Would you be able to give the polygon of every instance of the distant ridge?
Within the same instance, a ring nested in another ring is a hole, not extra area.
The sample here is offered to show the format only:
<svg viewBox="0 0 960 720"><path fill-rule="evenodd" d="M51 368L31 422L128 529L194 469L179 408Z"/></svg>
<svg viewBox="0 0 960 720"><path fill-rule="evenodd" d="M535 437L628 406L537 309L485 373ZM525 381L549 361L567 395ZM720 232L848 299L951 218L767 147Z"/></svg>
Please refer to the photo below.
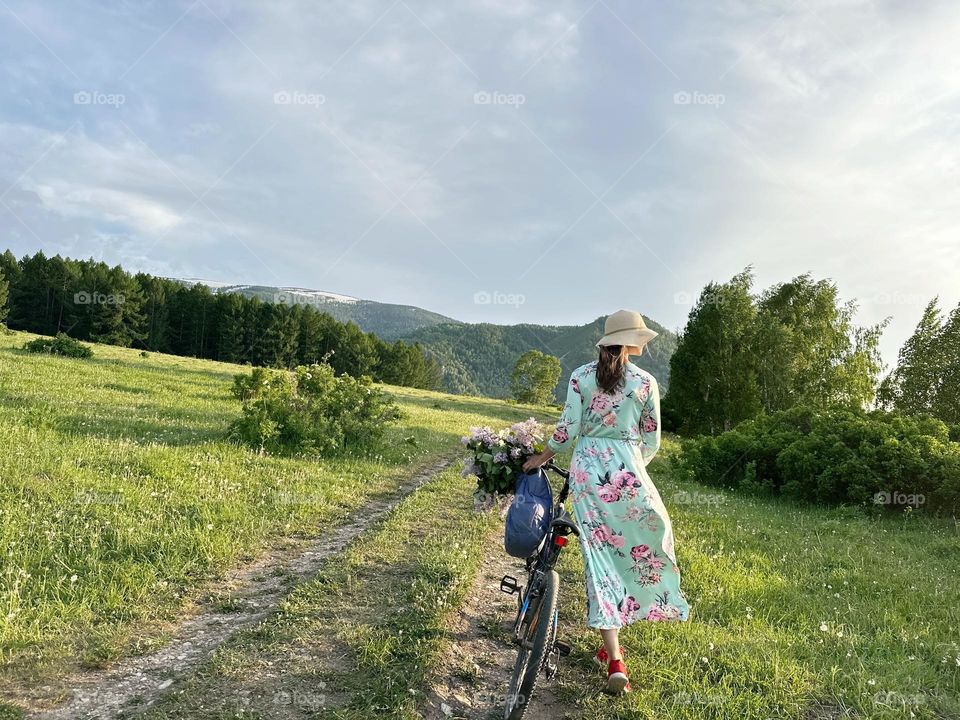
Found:
<svg viewBox="0 0 960 720"><path fill-rule="evenodd" d="M393 341L419 329L445 323L458 323L455 319L413 306L378 302L326 291L307 288L237 284L194 278L174 278L179 282L188 285L203 284L216 293L234 293L249 297L255 297L265 302L294 305L309 305L329 314L341 322L352 321L365 331L372 332L386 340Z"/></svg>
<svg viewBox="0 0 960 720"><path fill-rule="evenodd" d="M175 279L187 285L203 284L216 293L236 293L273 303L310 305L342 322L352 321L365 331L373 333L388 341L402 340L419 343L437 357L443 366L444 389L453 393L506 397L510 394L510 374L518 357L532 348L561 358L563 373L556 390L558 400L564 400L566 378L573 369L596 358L595 342L602 336L603 317L585 325L553 326L532 324L500 325L485 323L466 323L414 306L376 302L337 293L305 288L236 284L192 278ZM669 363L677 342L677 335L646 316L647 325L660 334L636 364L656 375L663 393L669 384Z"/></svg>

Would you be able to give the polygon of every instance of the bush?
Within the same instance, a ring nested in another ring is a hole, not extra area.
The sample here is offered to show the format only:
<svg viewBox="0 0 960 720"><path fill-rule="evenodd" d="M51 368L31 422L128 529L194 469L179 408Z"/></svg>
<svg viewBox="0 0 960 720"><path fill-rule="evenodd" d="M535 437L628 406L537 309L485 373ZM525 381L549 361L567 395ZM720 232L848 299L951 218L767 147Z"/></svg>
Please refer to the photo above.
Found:
<svg viewBox="0 0 960 720"><path fill-rule="evenodd" d="M379 442L388 424L400 418L400 411L390 396L374 387L370 379L336 375L328 364L298 366L294 372L255 368L250 375L237 375L234 380L233 393L243 404L243 416L231 425L229 434L233 440L271 454L331 455L348 450L370 450Z"/></svg>
<svg viewBox="0 0 960 720"><path fill-rule="evenodd" d="M85 359L93 357L93 349L62 333L58 333L55 338L38 338L28 342L24 345L23 350L35 353L45 353L62 356Z"/></svg>
<svg viewBox="0 0 960 720"><path fill-rule="evenodd" d="M702 437L686 441L677 462L689 477L706 484L763 494L778 495L820 504L856 504L903 510L907 505L940 513L960 513L960 444L951 440L951 430L940 420L875 411L869 413L845 410L816 410L808 408L793 408L748 421L716 437Z"/></svg>

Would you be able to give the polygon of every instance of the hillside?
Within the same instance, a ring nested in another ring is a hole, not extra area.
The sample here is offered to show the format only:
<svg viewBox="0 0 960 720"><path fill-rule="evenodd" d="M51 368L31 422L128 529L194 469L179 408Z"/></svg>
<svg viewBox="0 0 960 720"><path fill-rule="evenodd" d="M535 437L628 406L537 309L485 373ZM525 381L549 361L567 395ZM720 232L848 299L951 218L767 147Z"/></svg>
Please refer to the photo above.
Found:
<svg viewBox="0 0 960 720"><path fill-rule="evenodd" d="M33 335L11 332L0 339L0 575L8 579L0 628L0 718L21 718L21 710L49 710L48 718L137 717L150 720L225 718L490 718L497 710L515 654L507 633L517 605L497 590L502 574L524 577L522 562L505 557L499 516L473 513L473 481L442 462L463 455L458 439L472 425L502 426L531 415L552 419L553 410L390 386L405 417L388 431L381 454L326 458L272 457L226 442L225 429L241 412L229 389L241 366L96 344L91 361L29 354L19 348ZM581 554L571 546L561 560L560 634L574 649L557 680L538 683L533 717L795 720L846 716L873 720L960 718L960 653L955 636L960 580L954 568L960 542L953 521L910 513L880 518L852 507L824 508L698 484L672 462L684 449L666 435L663 449L647 468L675 524L683 587L696 615L683 625L636 623L622 633L628 665L645 690L614 700L598 691L601 675L592 666L596 632L586 627Z"/></svg>
<svg viewBox="0 0 960 720"><path fill-rule="evenodd" d="M31 701L42 695L69 696L67 678L81 667L98 667L144 647L143 638L164 635L156 623L172 619L197 596L198 588L279 540L285 545L303 538L326 537L350 517L369 517L372 505L390 495L419 470L461 455L459 437L473 425L506 425L544 409L388 386L403 411L404 421L387 429L382 448L374 455L359 453L331 458L270 457L227 442L227 428L241 411L230 391L235 373L249 373L250 367L96 344L92 360L29 354L20 348L35 334L0 333L0 542L0 576L16 579L4 588L0 633L0 719L20 717L6 703ZM461 497L469 497L469 482L459 479L459 467L452 473Z"/></svg>
<svg viewBox="0 0 960 720"><path fill-rule="evenodd" d="M448 323L420 329L404 338L421 344L437 354L444 368L444 390L455 393L480 394L495 397L508 397L510 390L510 374L518 356L531 349L537 349L560 358L563 371L557 387L557 398L562 399L567 377L572 370L596 357L595 343L603 334L603 317L580 326L546 326L527 324L508 326L485 324ZM637 364L654 374L661 385L661 393L666 390L669 380L669 361L678 341L676 335L645 316L646 324L660 334Z"/></svg>
<svg viewBox="0 0 960 720"><path fill-rule="evenodd" d="M457 323L452 318L414 306L377 302L334 293L303 288L229 284L191 278L177 280L187 285L200 284L207 286L216 293L231 293L249 297L256 297L262 301L293 305L308 305L330 315L341 322L352 321L366 332L371 332L388 341L393 341L421 328L444 323Z"/></svg>
<svg viewBox="0 0 960 720"><path fill-rule="evenodd" d="M566 378L573 369L595 358L595 342L602 336L603 318L578 326L553 326L526 324L505 326L486 323L464 323L437 313L413 306L382 303L324 291L301 288L231 284L195 279L179 279L183 284L207 284L215 293L233 293L274 303L309 305L343 322L352 321L366 332L371 332L388 341L401 340L419 343L435 355L443 365L443 389L451 393L504 397L510 394L510 375L517 358L528 350L536 349L561 358L563 373L557 388L557 399L562 399ZM664 392L668 386L670 358L676 347L677 335L645 316L648 326L660 333L638 364L656 376Z"/></svg>

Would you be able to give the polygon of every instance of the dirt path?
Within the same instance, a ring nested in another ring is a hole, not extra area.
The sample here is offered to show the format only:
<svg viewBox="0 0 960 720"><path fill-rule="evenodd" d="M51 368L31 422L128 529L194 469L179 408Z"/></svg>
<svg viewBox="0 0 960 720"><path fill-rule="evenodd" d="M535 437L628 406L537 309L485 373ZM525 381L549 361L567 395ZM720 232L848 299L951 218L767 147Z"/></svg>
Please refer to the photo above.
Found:
<svg viewBox="0 0 960 720"><path fill-rule="evenodd" d="M330 533L316 540L287 542L283 549L269 551L254 563L234 571L222 582L208 592L208 596L228 596L230 604L229 612L224 612L222 607L200 607L174 629L169 644L152 654L124 659L110 669L85 673L68 682L73 697L54 709L36 709L27 716L39 720L112 720L120 716L128 718L149 707L178 680L188 675L220 645L237 631L255 624L268 617L295 585L313 576L327 559L340 552L363 532L384 517L398 502L452 464L455 460L446 458L424 469L404 482L390 495L366 504Z"/></svg>
<svg viewBox="0 0 960 720"><path fill-rule="evenodd" d="M517 607L516 597L502 593L499 589L501 579L506 573L520 579L524 578L523 562L507 555L498 541L489 542L490 550L461 610L451 628L453 643L446 657L440 660L421 711L425 720L477 719L501 718L503 702L516 656L515 648L510 641L510 631ZM537 685L532 704L526 711L525 720L558 720L572 716L575 708L560 700L555 690L565 670L562 660L558 675L551 682L541 675Z"/></svg>

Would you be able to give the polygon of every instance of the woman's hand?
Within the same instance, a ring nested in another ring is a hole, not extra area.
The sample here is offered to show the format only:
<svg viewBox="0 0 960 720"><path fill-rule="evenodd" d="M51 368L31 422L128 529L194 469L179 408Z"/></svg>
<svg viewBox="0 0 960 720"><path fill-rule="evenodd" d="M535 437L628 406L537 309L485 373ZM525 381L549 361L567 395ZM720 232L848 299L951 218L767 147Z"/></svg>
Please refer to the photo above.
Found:
<svg viewBox="0 0 960 720"><path fill-rule="evenodd" d="M523 466L524 472L529 472L540 467L551 460L556 454L551 450L548 449L543 452L535 455L530 456Z"/></svg>

